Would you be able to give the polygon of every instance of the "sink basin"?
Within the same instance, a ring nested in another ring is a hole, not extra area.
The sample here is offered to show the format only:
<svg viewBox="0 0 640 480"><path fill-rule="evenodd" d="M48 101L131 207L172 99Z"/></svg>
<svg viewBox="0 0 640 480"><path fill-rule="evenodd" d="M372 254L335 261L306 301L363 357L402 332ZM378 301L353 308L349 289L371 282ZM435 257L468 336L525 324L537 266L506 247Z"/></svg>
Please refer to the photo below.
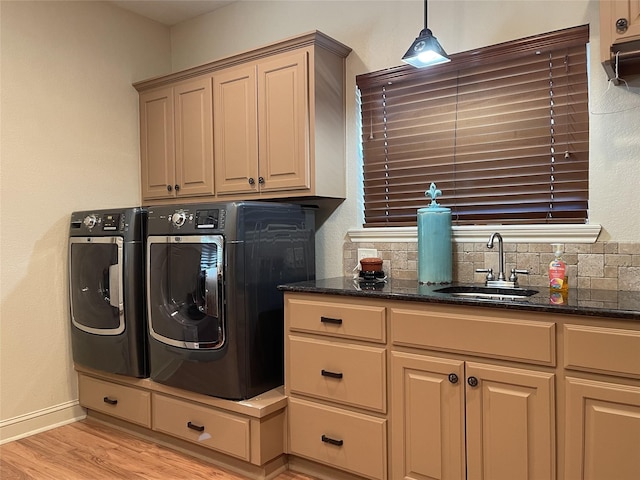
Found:
<svg viewBox="0 0 640 480"><path fill-rule="evenodd" d="M500 300L523 300L539 292L532 289L514 288L492 287L468 285L457 285L455 286L450 286L434 290L434 292L446 294L454 296Z"/></svg>

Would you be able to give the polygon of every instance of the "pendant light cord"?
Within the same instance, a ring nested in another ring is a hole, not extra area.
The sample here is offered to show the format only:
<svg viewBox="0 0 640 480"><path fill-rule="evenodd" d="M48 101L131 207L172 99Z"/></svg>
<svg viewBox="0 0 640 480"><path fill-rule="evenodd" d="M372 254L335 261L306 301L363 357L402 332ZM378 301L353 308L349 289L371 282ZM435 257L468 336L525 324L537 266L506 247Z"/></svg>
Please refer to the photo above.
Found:
<svg viewBox="0 0 640 480"><path fill-rule="evenodd" d="M427 0L425 0L424 3L424 28L426 29L428 28L427 19L428 15Z"/></svg>

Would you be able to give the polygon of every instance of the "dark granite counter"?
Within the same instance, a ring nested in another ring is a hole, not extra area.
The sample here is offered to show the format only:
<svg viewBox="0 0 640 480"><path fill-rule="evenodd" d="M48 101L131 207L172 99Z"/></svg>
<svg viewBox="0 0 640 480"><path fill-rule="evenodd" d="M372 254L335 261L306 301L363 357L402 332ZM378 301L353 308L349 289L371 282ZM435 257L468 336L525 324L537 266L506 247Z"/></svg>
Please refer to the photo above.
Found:
<svg viewBox="0 0 640 480"><path fill-rule="evenodd" d="M467 305L566 314L607 317L625 319L640 320L640 292L632 292L605 290L570 289L565 299L551 298L547 287L526 286L539 291L536 295L516 300L501 300L453 296L449 294L434 292L444 285L421 285L417 281L401 280L390 280L373 284L362 284L357 280L341 277L281 285L277 288L283 291L328 294L368 298L415 301L431 303Z"/></svg>

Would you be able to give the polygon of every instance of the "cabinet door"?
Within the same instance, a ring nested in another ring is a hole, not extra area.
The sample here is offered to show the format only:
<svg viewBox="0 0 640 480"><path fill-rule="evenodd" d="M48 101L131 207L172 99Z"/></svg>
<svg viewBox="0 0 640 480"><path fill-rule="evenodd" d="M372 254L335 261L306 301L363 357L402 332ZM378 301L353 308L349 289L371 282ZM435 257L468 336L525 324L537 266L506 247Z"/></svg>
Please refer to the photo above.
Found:
<svg viewBox="0 0 640 480"><path fill-rule="evenodd" d="M140 104L140 122L142 185L142 199L170 198L175 196L173 187L175 183L174 117L173 89L169 87L153 91L141 93L139 98Z"/></svg>
<svg viewBox="0 0 640 480"><path fill-rule="evenodd" d="M214 195L212 108L212 95L211 78L207 77L179 84L174 87L175 109L175 146L176 196Z"/></svg>
<svg viewBox="0 0 640 480"><path fill-rule="evenodd" d="M596 480L603 479L629 480L638 478L638 459L640 455L640 387L566 377L566 384L566 479Z"/></svg>
<svg viewBox="0 0 640 480"><path fill-rule="evenodd" d="M258 193L258 147L256 81L256 70L254 64L221 71L213 77L214 129L216 188L217 194Z"/></svg>
<svg viewBox="0 0 640 480"><path fill-rule="evenodd" d="M310 189L309 143L310 139L309 125L308 52L304 50L288 54L283 54L258 64L259 163L260 191L266 191Z"/></svg>
<svg viewBox="0 0 640 480"><path fill-rule="evenodd" d="M392 427L391 448L392 478L406 480L447 479L465 480L464 407L464 365L462 361L402 353L392 351L391 368L392 385L391 390L392 399L391 422Z"/></svg>
<svg viewBox="0 0 640 480"><path fill-rule="evenodd" d="M466 366L466 386L467 466L468 480L534 480L555 478L555 431L554 374L548 373L468 362Z"/></svg>

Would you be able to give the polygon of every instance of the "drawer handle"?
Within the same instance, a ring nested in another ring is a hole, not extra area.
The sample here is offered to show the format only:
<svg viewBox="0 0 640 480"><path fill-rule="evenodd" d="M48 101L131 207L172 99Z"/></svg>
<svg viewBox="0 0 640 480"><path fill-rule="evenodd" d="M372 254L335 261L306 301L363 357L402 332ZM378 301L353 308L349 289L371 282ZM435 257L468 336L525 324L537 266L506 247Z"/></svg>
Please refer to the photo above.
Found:
<svg viewBox="0 0 640 480"><path fill-rule="evenodd" d="M323 369L321 371L321 375L327 377L339 379L341 379L343 378L343 374L341 373L328 371Z"/></svg>
<svg viewBox="0 0 640 480"><path fill-rule="evenodd" d="M344 442L343 440L337 440L329 437L325 435L322 435L321 439L323 443L328 443L332 445L338 446L342 446Z"/></svg>
<svg viewBox="0 0 640 480"><path fill-rule="evenodd" d="M115 405L118 403L117 399L111 399L107 396L106 395L103 399L104 403L106 403L110 405Z"/></svg>
<svg viewBox="0 0 640 480"><path fill-rule="evenodd" d="M189 421L187 424L187 426L188 428L199 432L203 432L205 430L205 426L203 425L196 425Z"/></svg>
<svg viewBox="0 0 640 480"><path fill-rule="evenodd" d="M342 324L342 319L333 318L321 316L321 319L320 319L322 323L326 323L340 325Z"/></svg>

